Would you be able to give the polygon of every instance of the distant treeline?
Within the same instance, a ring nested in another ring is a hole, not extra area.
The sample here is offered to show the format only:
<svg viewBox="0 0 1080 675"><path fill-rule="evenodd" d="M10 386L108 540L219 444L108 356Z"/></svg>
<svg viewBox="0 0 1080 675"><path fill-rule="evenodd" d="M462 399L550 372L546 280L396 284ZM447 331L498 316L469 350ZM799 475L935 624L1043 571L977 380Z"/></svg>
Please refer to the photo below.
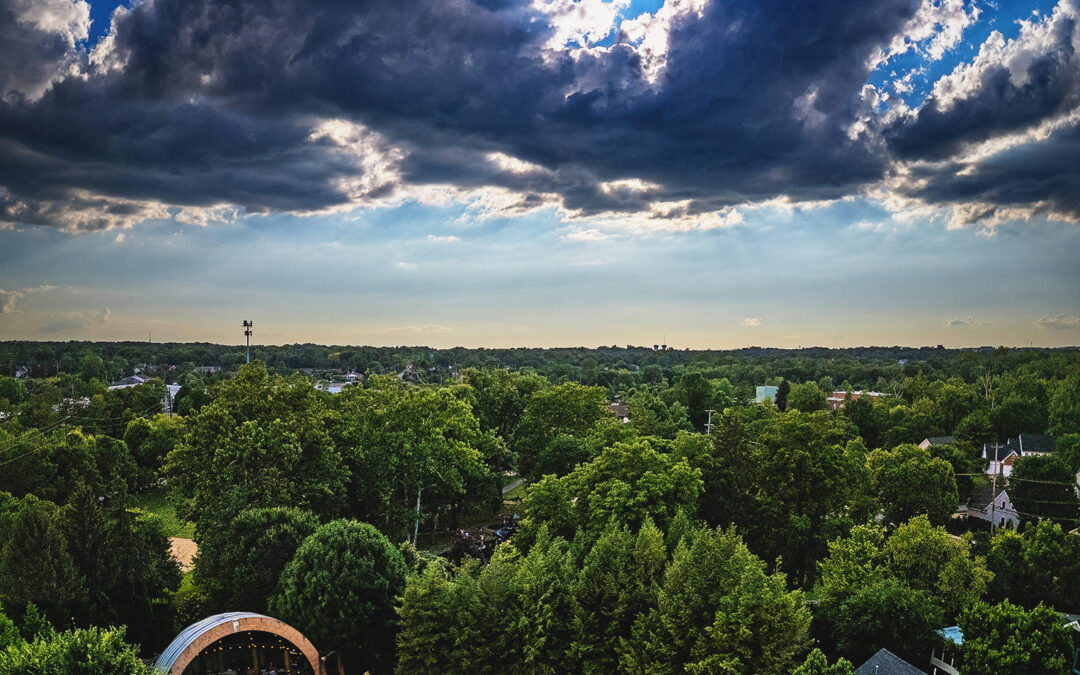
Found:
<svg viewBox="0 0 1080 675"><path fill-rule="evenodd" d="M783 349L754 347L732 350L701 350L655 349L651 346L486 349L472 348L386 347L294 344L277 346L252 346L251 358L265 363L269 371L286 373L297 370L383 374L407 372L411 378L432 383L444 382L462 368L530 369L556 382L571 381L613 387L620 371L640 371L656 366L666 378L686 368L705 371L708 378L726 378L735 386L763 385L785 379L800 382L830 378L838 387L844 382L855 388L872 388L920 374L930 378L960 377L970 382L989 366L998 372L1011 370L1036 360L1062 366L1075 362L1080 352L1077 348L992 348L946 349L942 347L880 347ZM111 379L130 374L138 367L217 367L230 372L246 361L245 347L207 343L77 342L0 341L0 375L15 376L21 367L29 369L28 377L50 377L61 373L91 375Z"/></svg>

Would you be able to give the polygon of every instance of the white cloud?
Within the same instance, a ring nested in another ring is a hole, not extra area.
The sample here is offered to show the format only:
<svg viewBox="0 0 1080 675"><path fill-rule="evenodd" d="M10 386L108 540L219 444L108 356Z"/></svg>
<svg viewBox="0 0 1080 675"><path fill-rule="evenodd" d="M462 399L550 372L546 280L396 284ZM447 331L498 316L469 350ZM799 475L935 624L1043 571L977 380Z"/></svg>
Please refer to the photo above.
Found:
<svg viewBox="0 0 1080 675"><path fill-rule="evenodd" d="M952 319L945 322L946 327L954 327L971 326L982 327L991 325L991 322L976 320L970 315L962 319Z"/></svg>
<svg viewBox="0 0 1080 675"><path fill-rule="evenodd" d="M111 323L111 310L107 306L102 310L90 310L55 312L50 314L43 324L39 326L39 330L46 333L60 333L85 329L92 326Z"/></svg>
<svg viewBox="0 0 1080 675"><path fill-rule="evenodd" d="M754 317L746 317L740 322L739 326L750 327L758 327L762 325L761 319Z"/></svg>
<svg viewBox="0 0 1080 675"><path fill-rule="evenodd" d="M16 301L29 295L51 291L57 287L51 285L45 284L37 286L8 291L0 288L0 314L15 314L21 312L15 309Z"/></svg>
<svg viewBox="0 0 1080 675"><path fill-rule="evenodd" d="M17 23L31 26L39 31L61 35L70 47L75 47L78 42L85 41L88 37L91 23L89 3L82 0L17 0L12 9Z"/></svg>
<svg viewBox="0 0 1080 675"><path fill-rule="evenodd" d="M399 269L411 271L417 269L417 265L415 263L402 261L398 261L393 264Z"/></svg>
<svg viewBox="0 0 1080 675"><path fill-rule="evenodd" d="M0 288L0 314L9 314L15 312L15 304L18 299L23 297L23 293L16 291L6 291Z"/></svg>
<svg viewBox="0 0 1080 675"><path fill-rule="evenodd" d="M597 242L612 239L615 235L601 231L595 228L582 229L578 228L574 228L569 232L561 236L560 240L571 242Z"/></svg>
<svg viewBox="0 0 1080 675"><path fill-rule="evenodd" d="M459 237L452 235L439 236L432 234L427 235L427 240L436 243L455 243L461 241Z"/></svg>
<svg viewBox="0 0 1080 675"><path fill-rule="evenodd" d="M950 73L939 79L934 85L933 96L939 109L945 111L985 86L984 81L995 76L996 69L1003 66L1008 70L1012 84L1016 86L1024 86L1029 76L1029 68L1033 62L1057 50L1056 43L1057 35L1075 22L1080 13L1072 0L1061 0L1050 17L1020 21L1020 32L1016 38L1007 41L999 31L993 31L981 46L978 55L969 63L961 63Z"/></svg>
<svg viewBox="0 0 1080 675"><path fill-rule="evenodd" d="M1034 323L1040 327L1056 329L1073 329L1080 328L1080 316L1061 313L1051 318L1041 318Z"/></svg>
<svg viewBox="0 0 1080 675"><path fill-rule="evenodd" d="M220 205L209 207L184 207L174 215L174 219L181 223L205 227L212 224L234 223L240 216L240 208L233 206Z"/></svg>
<svg viewBox="0 0 1080 675"><path fill-rule="evenodd" d="M691 15L702 16L708 0L666 0L655 14L645 13L631 20L625 21L619 27L620 33L632 44L636 45L642 64L642 68L648 81L653 84L657 83L667 64L667 53L669 49L669 37L670 29L677 19Z"/></svg>
<svg viewBox="0 0 1080 675"><path fill-rule="evenodd" d="M549 50L560 51L572 45L583 47L594 43L608 36L614 28L622 10L630 6L630 0L534 0L533 7L546 15L554 31L545 46Z"/></svg>
<svg viewBox="0 0 1080 675"><path fill-rule="evenodd" d="M914 16L908 21L900 32L892 38L888 48L875 58L874 62L879 65L913 49L935 61L942 59L945 53L960 43L965 29L978 20L981 10L975 3L971 3L970 10L966 9L963 0L924 0Z"/></svg>
<svg viewBox="0 0 1080 675"><path fill-rule="evenodd" d="M81 233L131 227L148 220L170 218L170 212L168 206L156 201L143 201L98 195L85 190L69 190L64 200L45 202L31 202L13 199L10 195L0 188L0 218L7 222L32 224L50 223L69 233Z"/></svg>
<svg viewBox="0 0 1080 675"><path fill-rule="evenodd" d="M8 68L6 72L0 73L0 97L21 94L32 100L39 99L55 82L79 71L80 44L88 38L90 25L90 5L83 0L10 0L5 9L5 15L10 14L14 19L14 30L26 38L22 43L3 47L23 51L41 49L39 61L32 59L22 67ZM54 52L55 37L59 37L62 42L62 52Z"/></svg>

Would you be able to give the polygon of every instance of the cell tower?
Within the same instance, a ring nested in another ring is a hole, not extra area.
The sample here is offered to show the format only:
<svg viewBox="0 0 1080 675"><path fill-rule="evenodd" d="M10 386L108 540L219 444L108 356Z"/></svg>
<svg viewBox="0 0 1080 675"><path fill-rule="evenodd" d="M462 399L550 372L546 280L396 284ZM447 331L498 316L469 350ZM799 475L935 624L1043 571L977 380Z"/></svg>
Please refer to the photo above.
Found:
<svg viewBox="0 0 1080 675"><path fill-rule="evenodd" d="M252 332L253 322L249 320L243 320L242 324L246 341L246 359L247 363L250 363L250 339Z"/></svg>

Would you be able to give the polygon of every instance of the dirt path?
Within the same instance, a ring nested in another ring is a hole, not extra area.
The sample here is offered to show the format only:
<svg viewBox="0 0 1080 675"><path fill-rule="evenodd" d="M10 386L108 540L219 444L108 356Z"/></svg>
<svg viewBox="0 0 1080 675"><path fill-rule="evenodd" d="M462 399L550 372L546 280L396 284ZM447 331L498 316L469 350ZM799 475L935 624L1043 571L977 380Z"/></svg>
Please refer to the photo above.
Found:
<svg viewBox="0 0 1080 675"><path fill-rule="evenodd" d="M193 560L197 552L197 546L193 540L185 538L175 537L169 537L172 555L179 563L183 572L187 572L191 570L193 566Z"/></svg>

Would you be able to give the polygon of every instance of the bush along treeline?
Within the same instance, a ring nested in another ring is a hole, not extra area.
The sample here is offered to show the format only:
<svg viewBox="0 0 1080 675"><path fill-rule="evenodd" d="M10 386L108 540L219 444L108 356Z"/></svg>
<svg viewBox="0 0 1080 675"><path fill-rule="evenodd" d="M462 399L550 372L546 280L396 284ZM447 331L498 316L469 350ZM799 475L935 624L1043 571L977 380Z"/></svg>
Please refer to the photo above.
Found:
<svg viewBox="0 0 1080 675"><path fill-rule="evenodd" d="M308 346L274 348L305 362L364 374L334 395L316 387L313 376L283 362L242 366L233 374L194 366L232 349L210 346L60 343L3 343L14 360L35 354L58 364L54 370L0 381L0 672L53 672L48 663L116 662L123 673L131 656L152 657L185 625L214 612L244 610L271 614L295 626L352 672L599 672L848 673L883 647L924 669L944 627L961 626L965 641L953 649L963 672L1065 673L1072 663L1075 638L1057 612L1080 613L1080 545L1076 475L1080 468L1080 353L1066 350L901 350L686 352L643 349L559 350L374 350ZM1020 434L1052 434L1051 454L1018 458L1005 485L1021 518L1020 528L989 529L955 515L987 483L983 443L1003 442ZM452 534L500 520L517 519L510 541L482 546L476 557L449 555ZM107 389L108 373L158 360L157 377L127 389ZM193 570L182 576L167 542L185 527L199 547ZM163 413L164 384L175 375L182 385L170 413ZM777 385L775 400L755 401L754 385ZM167 512L148 507L145 495L158 495Z"/></svg>

